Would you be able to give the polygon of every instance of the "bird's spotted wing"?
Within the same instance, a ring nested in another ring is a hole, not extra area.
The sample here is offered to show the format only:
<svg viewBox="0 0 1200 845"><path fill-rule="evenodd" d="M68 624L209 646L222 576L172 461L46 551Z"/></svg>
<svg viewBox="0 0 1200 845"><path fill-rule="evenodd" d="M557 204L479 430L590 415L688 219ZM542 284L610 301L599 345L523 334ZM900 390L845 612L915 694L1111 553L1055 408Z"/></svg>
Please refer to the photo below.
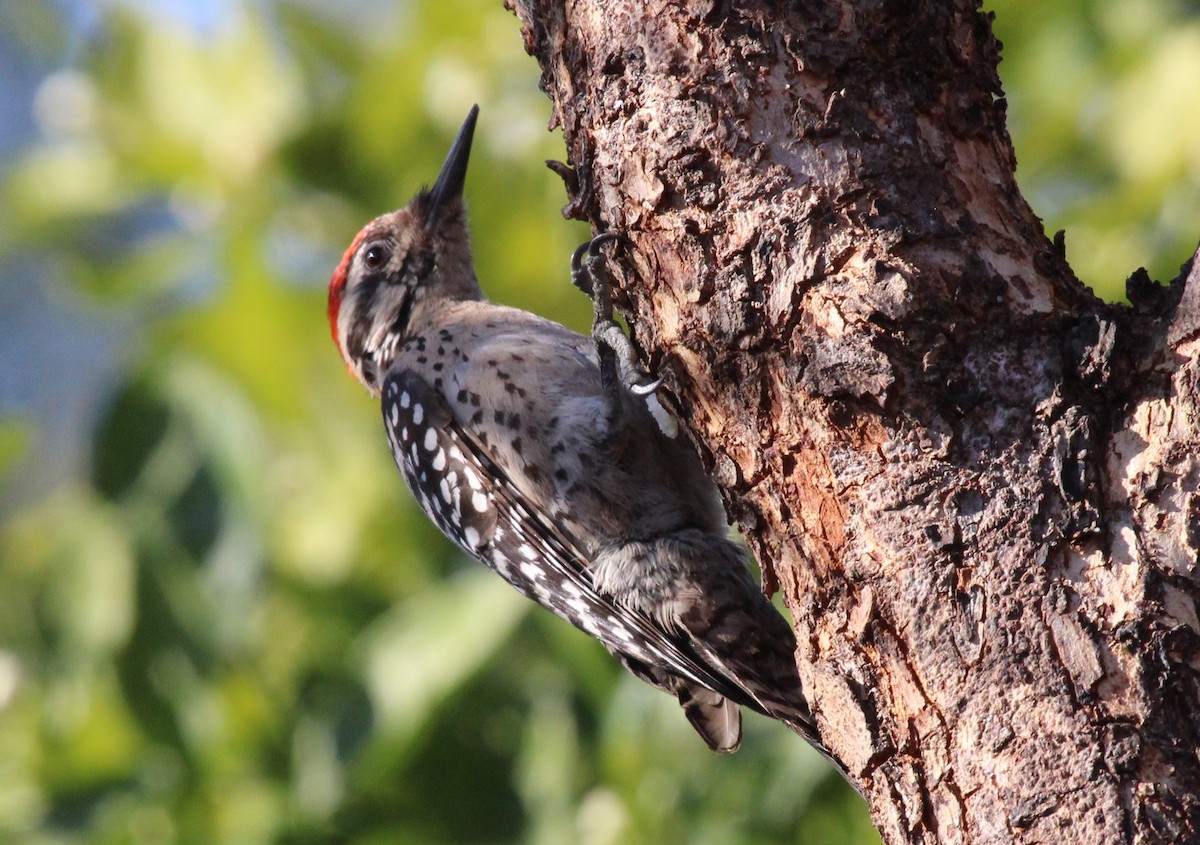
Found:
<svg viewBox="0 0 1200 845"><path fill-rule="evenodd" d="M489 546L495 533L497 514L492 504L491 466L478 460L467 448L444 401L422 378L412 371L405 371L388 377L383 390L383 412L387 433L395 461L422 509L445 535L471 555L480 556L480 550Z"/></svg>
<svg viewBox="0 0 1200 845"><path fill-rule="evenodd" d="M456 421L441 396L416 372L404 370L388 374L382 393L382 409L392 451L398 465L423 510L448 537L469 554L487 564L522 593L603 642L611 651L648 665L661 667L739 702L747 697L738 684L699 656L686 634L667 632L647 616L616 603L611 596L595 589L586 557L573 540L541 516L524 501L519 489L489 456L485 447Z"/></svg>

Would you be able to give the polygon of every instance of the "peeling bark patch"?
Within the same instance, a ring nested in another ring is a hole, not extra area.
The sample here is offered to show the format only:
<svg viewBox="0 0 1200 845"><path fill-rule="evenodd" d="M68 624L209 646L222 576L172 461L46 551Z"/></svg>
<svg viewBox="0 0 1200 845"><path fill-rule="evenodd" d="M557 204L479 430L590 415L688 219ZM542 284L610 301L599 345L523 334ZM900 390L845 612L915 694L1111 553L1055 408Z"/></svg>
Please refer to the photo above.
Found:
<svg viewBox="0 0 1200 845"><path fill-rule="evenodd" d="M1200 249L1191 261L1191 265L1185 281L1177 280L1174 284L1183 284L1183 290L1181 299L1173 314L1167 334L1167 341L1170 346L1179 349L1195 341L1200 335L1200 260L1196 260L1200 254Z"/></svg>
<svg viewBox="0 0 1200 845"><path fill-rule="evenodd" d="M1045 817L1053 812L1057 804L1057 795L1041 795L1020 803L1012 812L1009 817L1009 824L1015 830L1019 831L1029 828L1037 820Z"/></svg>
<svg viewBox="0 0 1200 845"><path fill-rule="evenodd" d="M895 382L890 363L879 351L859 345L852 349L848 344L826 339L811 344L807 350L808 363L803 370L800 387L809 393L829 399L845 398L870 399L879 407L886 405L889 390Z"/></svg>
<svg viewBox="0 0 1200 845"><path fill-rule="evenodd" d="M1105 733L1105 764L1107 769L1114 774L1124 774L1132 771L1137 759L1141 752L1142 745L1134 725L1126 723L1115 723L1107 727Z"/></svg>
<svg viewBox="0 0 1200 845"><path fill-rule="evenodd" d="M955 593L959 608L959 624L954 627L954 640L957 650L966 665L971 666L978 664L984 649L983 625L986 615L986 595L982 587L976 584L961 586Z"/></svg>
<svg viewBox="0 0 1200 845"><path fill-rule="evenodd" d="M852 772L860 775L866 772L870 762L880 750L875 745L875 731L867 724L862 704L851 689L845 678L839 675L820 675L814 679L811 697L821 728L822 736L838 737L838 747L833 749Z"/></svg>
<svg viewBox="0 0 1200 845"><path fill-rule="evenodd" d="M1064 506L1063 531L1068 538L1076 539L1096 533L1100 527L1100 512L1097 505L1098 491L1095 463L1098 455L1095 428L1092 418L1077 406L1068 409L1051 426L1052 448L1051 457L1052 465L1050 476L1054 479Z"/></svg>
<svg viewBox="0 0 1200 845"><path fill-rule="evenodd" d="M1074 683L1077 697L1090 698L1095 687L1104 674L1093 638L1087 634L1073 612L1062 613L1050 609L1047 613L1049 626L1061 664Z"/></svg>

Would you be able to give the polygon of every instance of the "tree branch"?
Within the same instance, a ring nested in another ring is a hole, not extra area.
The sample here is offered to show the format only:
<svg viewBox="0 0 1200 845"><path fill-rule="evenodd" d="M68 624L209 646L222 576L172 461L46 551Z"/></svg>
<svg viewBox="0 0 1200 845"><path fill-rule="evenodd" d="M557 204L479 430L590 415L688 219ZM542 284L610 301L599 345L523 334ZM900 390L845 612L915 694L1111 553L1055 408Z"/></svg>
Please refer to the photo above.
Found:
<svg viewBox="0 0 1200 845"><path fill-rule="evenodd" d="M527 48L538 60L573 162L570 212L633 243L614 294L652 368L665 379L769 580L778 579L796 621L801 674L827 743L862 787L887 842L1033 842L1063 834L1079 842L1183 841L1200 836L1200 694L1195 601L1200 543L1199 282L1181 280L1165 291L1132 283L1134 307L1104 305L1079 283L1016 187L990 18L966 0L815 4L508 0L523 24Z"/></svg>

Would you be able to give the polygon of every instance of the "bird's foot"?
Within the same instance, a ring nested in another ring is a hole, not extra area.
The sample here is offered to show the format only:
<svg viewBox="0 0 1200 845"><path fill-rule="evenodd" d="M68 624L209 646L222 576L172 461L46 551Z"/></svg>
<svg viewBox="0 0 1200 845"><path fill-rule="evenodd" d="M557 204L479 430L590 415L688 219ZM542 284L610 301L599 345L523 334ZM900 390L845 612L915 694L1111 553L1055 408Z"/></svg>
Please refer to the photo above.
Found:
<svg viewBox="0 0 1200 845"><path fill-rule="evenodd" d="M663 382L649 373L641 364L632 342L612 316L611 285L600 257L600 250L605 244L616 241L628 246L627 238L608 231L579 246L573 253L571 261L572 283L592 299L594 308L592 335L597 345L602 381L608 401L610 419L619 421L622 407L621 389L644 399L663 432L674 438L677 429L672 416L665 410L654 395Z"/></svg>

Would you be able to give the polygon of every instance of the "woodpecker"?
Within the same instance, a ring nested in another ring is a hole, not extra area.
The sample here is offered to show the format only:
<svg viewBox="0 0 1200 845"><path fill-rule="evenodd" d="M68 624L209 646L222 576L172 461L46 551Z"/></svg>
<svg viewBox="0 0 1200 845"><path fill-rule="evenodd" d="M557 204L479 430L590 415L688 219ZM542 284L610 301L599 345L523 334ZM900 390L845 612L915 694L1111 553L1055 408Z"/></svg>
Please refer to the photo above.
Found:
<svg viewBox="0 0 1200 845"><path fill-rule="evenodd" d="M396 463L424 512L463 551L484 563L528 597L597 639L637 677L675 696L697 732L715 752L735 751L741 738L740 705L784 721L824 753L794 664L795 634L750 576L742 547L731 541L716 489L691 446L673 431L625 335L599 305L592 339L542 317L486 300L475 275L462 192L478 110L475 106L467 117L431 190L421 190L407 206L369 222L355 237L331 279L327 306L332 335L351 373L381 402L386 431ZM572 263L577 283L586 290L603 288L592 266L599 246L614 238L602 235L576 253Z"/></svg>

